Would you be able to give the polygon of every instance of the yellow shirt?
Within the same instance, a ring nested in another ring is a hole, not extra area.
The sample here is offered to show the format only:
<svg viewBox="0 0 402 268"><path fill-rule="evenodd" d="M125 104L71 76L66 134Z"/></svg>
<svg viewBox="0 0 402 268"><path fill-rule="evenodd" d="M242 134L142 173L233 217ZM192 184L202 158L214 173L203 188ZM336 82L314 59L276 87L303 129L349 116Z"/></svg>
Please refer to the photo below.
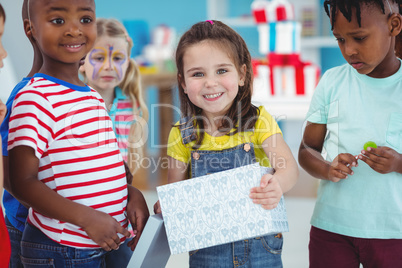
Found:
<svg viewBox="0 0 402 268"><path fill-rule="evenodd" d="M259 106L259 115L254 127L254 131L241 132L234 135L226 135L215 137L205 133L204 138L200 147L198 150L221 151L219 150L229 149L241 144L248 142L253 143L256 158L259 163L264 166L271 167L271 165L262 147L263 141L274 134L282 134L282 133L277 123L271 115L267 112L263 106ZM188 144L184 145L182 141L181 133L178 127L173 127L170 132L168 142L167 154L175 159L185 163L189 163L191 159L191 149L195 142L194 140Z"/></svg>

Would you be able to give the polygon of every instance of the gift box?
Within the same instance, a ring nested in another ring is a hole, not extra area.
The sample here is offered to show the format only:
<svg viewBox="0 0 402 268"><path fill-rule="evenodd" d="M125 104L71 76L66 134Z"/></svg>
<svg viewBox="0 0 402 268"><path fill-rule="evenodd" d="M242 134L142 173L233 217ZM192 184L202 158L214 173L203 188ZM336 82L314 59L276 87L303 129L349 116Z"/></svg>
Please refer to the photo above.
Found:
<svg viewBox="0 0 402 268"><path fill-rule="evenodd" d="M165 267L171 254L168 243L165 229L161 213L149 217L140 238L127 267L134 268L144 268Z"/></svg>
<svg viewBox="0 0 402 268"><path fill-rule="evenodd" d="M268 21L268 10L269 2L265 0L256 0L252 2L251 7L254 20L256 24L266 24Z"/></svg>
<svg viewBox="0 0 402 268"><path fill-rule="evenodd" d="M268 101L270 98L278 96L288 97L303 96L307 96L311 97L318 83L320 75L320 69L318 66L308 62L301 62L299 54L280 55L272 53L268 57L268 63L261 61L253 60L253 70L254 74L253 91L253 99L256 99L260 101Z"/></svg>
<svg viewBox="0 0 402 268"><path fill-rule="evenodd" d="M259 24L263 23L283 21L291 21L295 19L294 7L291 3L285 0L275 0L271 1L261 0L254 0L251 5L251 8L255 23Z"/></svg>
<svg viewBox="0 0 402 268"><path fill-rule="evenodd" d="M300 53L301 47L301 23L294 21L284 21L280 22L271 22L268 24L259 24L257 28L259 36L259 52L264 55L267 55L268 53L287 54L291 54Z"/></svg>
<svg viewBox="0 0 402 268"><path fill-rule="evenodd" d="M269 71L270 91L271 95L291 97L298 95L312 96L312 95L319 80L320 75L320 71L319 67L308 62L301 62L299 54L279 55L281 54L272 53L268 55Z"/></svg>
<svg viewBox="0 0 402 268"><path fill-rule="evenodd" d="M262 176L266 173L273 173L273 169L261 166L257 163L229 170L157 187L157 191L160 203L171 253L176 254L250 238L275 233L287 232L289 228L283 196L274 210L265 210L260 205L254 204L249 197L250 189L259 185Z"/></svg>
<svg viewBox="0 0 402 268"><path fill-rule="evenodd" d="M273 52L285 54L286 53L292 53L300 51L300 41L301 27L300 23L294 21L294 12L293 5L285 0L274 0L270 2L265 0L254 0L251 5L252 12L257 28L259 36L259 52L264 55Z"/></svg>
<svg viewBox="0 0 402 268"><path fill-rule="evenodd" d="M289 54L300 53L301 48L300 44L301 40L301 23L294 21L284 21L282 22L273 22L269 23L268 31L269 31L268 37L269 41L268 40L269 46L269 52L273 53L282 54Z"/></svg>

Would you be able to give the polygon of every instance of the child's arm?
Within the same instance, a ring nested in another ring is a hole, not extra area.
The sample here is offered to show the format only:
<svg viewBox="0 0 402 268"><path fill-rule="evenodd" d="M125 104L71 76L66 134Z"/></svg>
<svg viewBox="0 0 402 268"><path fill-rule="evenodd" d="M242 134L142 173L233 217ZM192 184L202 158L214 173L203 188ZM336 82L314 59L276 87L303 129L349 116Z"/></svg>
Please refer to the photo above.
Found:
<svg viewBox="0 0 402 268"><path fill-rule="evenodd" d="M357 160L352 154L346 153L340 154L331 162L325 160L321 154L327 129L325 124L317 124L308 122L304 132L303 138L300 145L298 159L299 157L299 164L311 175L319 179L329 180L334 182L338 182L342 179L346 179L348 175L353 175L352 167L357 165Z"/></svg>
<svg viewBox="0 0 402 268"><path fill-rule="evenodd" d="M126 212L127 210L127 216L132 225L135 234L135 238L130 241L127 245L133 250L134 250L141 236L142 232L149 217L149 211L144 197L142 193L138 189L131 185L128 185L128 198L127 207Z"/></svg>
<svg viewBox="0 0 402 268"><path fill-rule="evenodd" d="M2 123L4 119L7 112L7 108L5 104L0 100L0 124Z"/></svg>
<svg viewBox="0 0 402 268"><path fill-rule="evenodd" d="M396 151L388 147L382 146L377 148L373 148L369 147L366 152L364 149L358 157L358 158L366 163L374 170L379 173L384 174L392 172L397 172L402 174L402 154L400 154Z"/></svg>
<svg viewBox="0 0 402 268"><path fill-rule="evenodd" d="M130 232L122 227L114 218L107 214L96 210L84 205L74 202L63 197L48 187L42 182L38 180L38 174L39 160L35 155L34 151L31 147L25 146L18 146L13 148L9 151L10 169L10 184L13 196L32 207L37 211L48 217L71 223L81 227L88 235L91 239L105 250L117 249L120 243L117 233L120 233L129 238Z"/></svg>
<svg viewBox="0 0 402 268"><path fill-rule="evenodd" d="M299 173L297 164L290 149L284 140L281 134L274 134L264 140L263 145L264 150L272 166L275 170L274 175L266 174L262 177L260 187L255 187L251 189L250 198L252 198L254 203L261 204L264 209L272 209L276 207L280 200L281 196L295 185L297 181Z"/></svg>
<svg viewBox="0 0 402 268"><path fill-rule="evenodd" d="M187 169L188 165L185 163L173 158L173 157L168 156L168 183L172 183L180 181L186 179ZM154 213L156 214L161 213L161 210L159 200L155 203L154 208Z"/></svg>

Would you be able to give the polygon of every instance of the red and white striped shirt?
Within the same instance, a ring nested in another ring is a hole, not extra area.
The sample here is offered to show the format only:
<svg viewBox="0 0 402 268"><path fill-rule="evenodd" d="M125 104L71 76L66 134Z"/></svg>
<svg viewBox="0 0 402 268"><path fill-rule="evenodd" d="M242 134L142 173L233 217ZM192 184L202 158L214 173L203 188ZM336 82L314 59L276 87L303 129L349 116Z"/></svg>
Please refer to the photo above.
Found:
<svg viewBox="0 0 402 268"><path fill-rule="evenodd" d="M97 92L89 87L80 87L43 74L36 74L27 86L19 92L14 101L10 122L8 150L20 145L32 147L39 162L38 179L63 197L106 213L112 216L126 228L128 224L125 212L127 201L127 187L124 166L112 125L102 98ZM63 245L79 248L99 248L79 226L46 217L30 207L28 221L38 228L51 239ZM122 241L126 239L120 235Z"/></svg>

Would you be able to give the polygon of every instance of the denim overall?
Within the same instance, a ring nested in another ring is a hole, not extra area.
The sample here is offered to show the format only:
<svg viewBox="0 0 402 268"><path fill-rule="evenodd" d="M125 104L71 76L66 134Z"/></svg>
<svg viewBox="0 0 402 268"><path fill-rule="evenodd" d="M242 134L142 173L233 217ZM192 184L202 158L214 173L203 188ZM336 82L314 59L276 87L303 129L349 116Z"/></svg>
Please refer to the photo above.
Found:
<svg viewBox="0 0 402 268"><path fill-rule="evenodd" d="M223 268L236 267L282 267L281 253L282 251L283 239L281 234L269 235L206 248L190 252L190 267L219 267ZM219 151L211 151L195 150L191 149L191 176L192 178L227 170L254 163L256 162L253 143L244 143L232 148ZM181 118L179 126L183 143L185 145L196 139L196 136L193 121L188 118Z"/></svg>

